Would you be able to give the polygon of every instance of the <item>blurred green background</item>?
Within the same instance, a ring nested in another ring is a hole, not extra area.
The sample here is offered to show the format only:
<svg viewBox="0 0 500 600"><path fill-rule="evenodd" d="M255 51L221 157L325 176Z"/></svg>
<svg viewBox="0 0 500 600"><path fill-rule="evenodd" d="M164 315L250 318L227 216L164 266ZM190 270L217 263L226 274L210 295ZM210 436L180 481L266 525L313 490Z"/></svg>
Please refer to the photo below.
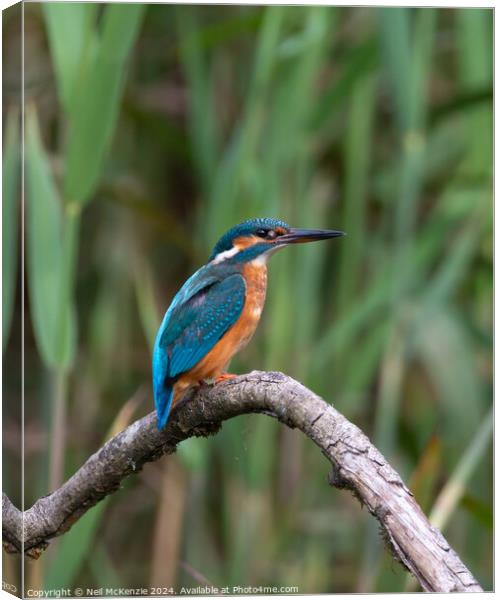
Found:
<svg viewBox="0 0 500 600"><path fill-rule="evenodd" d="M25 4L25 136L26 234L25 407L26 507L59 485L113 432L151 410L150 365L152 342L161 317L184 279L204 262L217 238L232 224L253 216L277 216L296 226L341 228L349 233L342 241L288 250L271 260L267 307L253 343L233 361L231 371L283 370L320 394L364 430L405 478L422 506L485 588L492 589L492 10L436 9L63 4ZM215 438L185 442L176 455L152 464L87 514L27 570L27 587L64 587L246 585L297 586L300 593L355 591L400 591L413 585L387 552L375 522L351 495L327 486L328 463L309 441L262 416L246 416L227 423ZM21 314L19 142L20 12L16 8L4 14L3 303L5 486L19 506L19 446ZM19 559L5 558L5 575L15 580Z"/></svg>

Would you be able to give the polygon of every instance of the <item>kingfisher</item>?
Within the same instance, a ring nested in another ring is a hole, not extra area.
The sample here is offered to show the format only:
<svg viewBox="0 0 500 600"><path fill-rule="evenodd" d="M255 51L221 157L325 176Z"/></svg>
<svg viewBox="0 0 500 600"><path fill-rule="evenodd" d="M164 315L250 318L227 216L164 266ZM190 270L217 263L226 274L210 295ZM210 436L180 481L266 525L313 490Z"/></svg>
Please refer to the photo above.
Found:
<svg viewBox="0 0 500 600"><path fill-rule="evenodd" d="M236 225L224 234L215 245L207 264L203 266L186 281L176 295L164 316L155 340L152 364L153 386L158 428L162 430L166 426L171 408L189 388L208 380L219 382L235 376L225 372L232 357L248 343L255 331L261 316L265 300L267 284L267 259L278 250L292 244L323 240L344 235L342 231L328 230L296 229L280 220L269 218L255 218Z"/></svg>

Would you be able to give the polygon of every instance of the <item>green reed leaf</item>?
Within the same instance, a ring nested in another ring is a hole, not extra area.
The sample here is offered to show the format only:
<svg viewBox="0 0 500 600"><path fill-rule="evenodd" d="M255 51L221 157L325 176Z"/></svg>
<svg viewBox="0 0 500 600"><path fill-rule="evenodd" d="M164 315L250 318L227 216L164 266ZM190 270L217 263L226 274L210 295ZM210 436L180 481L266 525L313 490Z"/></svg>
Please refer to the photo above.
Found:
<svg viewBox="0 0 500 600"><path fill-rule="evenodd" d="M83 203L89 200L96 187L106 154L110 144L117 120L123 92L126 74L126 63L139 29L145 6L137 4L124 5L114 4L107 6L103 15L102 32L95 51L78 86L78 94L71 117L70 136L67 151L67 165L64 184L65 200L71 202Z"/></svg>
<svg viewBox="0 0 500 600"><path fill-rule="evenodd" d="M85 55L89 42L98 7L97 3L86 2L86 3L50 2L41 4L47 29L48 39L52 57L60 101L67 114L71 114L74 102L76 89L83 72Z"/></svg>
<svg viewBox="0 0 500 600"><path fill-rule="evenodd" d="M28 285L34 331L40 354L49 367L65 367L70 364L74 352L75 340L75 322L72 308L68 302L61 306L60 298L63 290L65 237L62 206L51 170L50 164L41 140L36 110L29 107L26 118L26 148L27 220L27 251ZM61 331L64 337L59 338Z"/></svg>

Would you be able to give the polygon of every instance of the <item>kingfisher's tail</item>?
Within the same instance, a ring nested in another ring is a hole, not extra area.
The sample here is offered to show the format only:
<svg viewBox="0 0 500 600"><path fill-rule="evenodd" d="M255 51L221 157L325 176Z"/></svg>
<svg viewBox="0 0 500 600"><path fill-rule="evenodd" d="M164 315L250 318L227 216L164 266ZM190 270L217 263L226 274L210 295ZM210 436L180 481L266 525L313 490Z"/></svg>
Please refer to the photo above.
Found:
<svg viewBox="0 0 500 600"><path fill-rule="evenodd" d="M167 423L174 394L173 386L164 385L160 387L160 389L155 389L154 397L157 414L157 422L158 430L163 430Z"/></svg>

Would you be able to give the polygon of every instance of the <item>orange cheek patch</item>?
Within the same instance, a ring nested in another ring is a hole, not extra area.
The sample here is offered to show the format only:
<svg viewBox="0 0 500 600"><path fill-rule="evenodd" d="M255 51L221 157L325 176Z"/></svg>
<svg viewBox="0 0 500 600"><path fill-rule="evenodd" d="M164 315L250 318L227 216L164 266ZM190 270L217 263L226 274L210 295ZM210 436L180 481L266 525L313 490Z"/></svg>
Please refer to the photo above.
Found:
<svg viewBox="0 0 500 600"><path fill-rule="evenodd" d="M286 233L286 229L282 227L276 227L275 230L278 235L284 235Z"/></svg>
<svg viewBox="0 0 500 600"><path fill-rule="evenodd" d="M233 242L233 246L241 250L252 246L259 242L264 241L256 236L243 236L238 238L235 238Z"/></svg>

